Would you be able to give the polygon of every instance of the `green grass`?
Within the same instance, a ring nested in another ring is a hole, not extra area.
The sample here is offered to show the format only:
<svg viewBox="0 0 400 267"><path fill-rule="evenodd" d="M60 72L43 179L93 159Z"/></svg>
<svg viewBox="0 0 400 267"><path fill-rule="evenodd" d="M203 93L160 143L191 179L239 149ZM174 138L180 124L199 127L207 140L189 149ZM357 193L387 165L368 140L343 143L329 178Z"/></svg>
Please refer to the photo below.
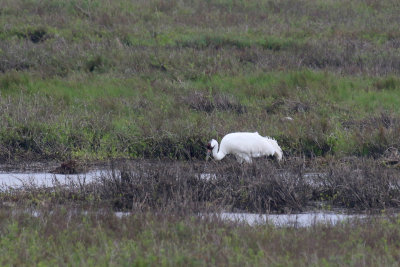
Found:
<svg viewBox="0 0 400 267"><path fill-rule="evenodd" d="M396 19L400 7L391 1L291 1L213 1L197 3L186 1L109 2L104 0L72 2L27 0L7 1L1 3L0 30L0 105L3 111L0 116L0 158L4 160L57 158L61 159L73 157L95 159L113 157L169 157L183 159L204 157L203 145L211 138L220 138L230 131L255 131L275 137L289 156L361 155L378 157L390 146L398 148L396 140L400 84L398 66L400 59L395 40L400 34ZM286 116L294 117L294 123L281 121Z"/></svg>
<svg viewBox="0 0 400 267"><path fill-rule="evenodd" d="M1 115L1 123L4 130L0 139L17 157L29 151L40 156L60 157L60 149L65 157L85 155L93 159L119 156L130 157L150 156L163 157L183 157L184 149L193 150L194 156L203 158L202 146L190 147L196 143L205 143L212 137L220 137L231 131L256 131L276 138L290 154L309 153L319 155L344 151L350 155L362 150L364 143L357 143L354 139L359 130L355 126L345 130L342 124L348 122L366 121L383 113L394 118L399 116L396 108L399 104L399 83L395 78L355 77L305 70L306 71L275 72L230 76L216 75L182 83L166 80L150 80L146 77L118 78L110 74L94 75L90 74L76 75L65 78L41 78L35 75L14 72L3 75L0 79L2 86L2 105L10 111ZM216 108L211 111L204 109L203 98ZM280 121L285 116L291 116L295 119L294 123ZM365 142L375 142L374 135L368 136L364 132ZM236 106L240 105L245 112L238 112ZM163 148L165 142L174 147ZM191 97L192 92L202 93ZM379 125L371 130L379 131ZM381 145L396 145L390 143Z"/></svg>
<svg viewBox="0 0 400 267"><path fill-rule="evenodd" d="M277 37L290 36L312 38L330 37L334 33L343 33L347 34L362 33L358 35L367 40L379 40L391 33L398 31L395 27L386 24L394 21L399 7L388 0L379 2L373 1L367 4L363 1L354 1L350 4L345 1L321 1L317 3L306 1L295 3L289 0L277 2L252 1L248 3L235 1L222 3L214 2L203 3L150 1L146 3L127 3L123 1L116 1L112 3L103 0L95 1L74 1L67 3L59 2L21 1L16 2L10 1L3 1L3 21L9 21L11 28L5 28L2 33L3 38L11 38L15 36L23 36L30 28L43 27L50 29L50 33L58 34L66 38L96 38L100 36L115 37L124 33L134 42L130 44L155 44L152 40L152 33L157 33L160 45L170 45L189 33L211 32L227 28L234 35L243 31L242 26L248 25L247 31L251 34L255 32L257 36L269 36L273 31ZM139 26L128 30L132 25ZM65 22L61 23L65 17ZM198 23L203 20L203 24Z"/></svg>
<svg viewBox="0 0 400 267"><path fill-rule="evenodd" d="M397 251L399 227L398 217L380 218L339 224L335 226L329 225L316 225L305 229L291 228L278 228L271 225L252 227L241 224L204 220L191 216L186 217L176 216L159 216L148 213L140 213L118 218L110 212L83 212L61 207L51 212L40 210L38 216L19 210L13 213L8 209L1 209L0 230L0 261L2 265L35 265L44 266L51 265L98 266L118 266L125 265L146 266L150 265L169 266L207 266L211 265L248 266L305 266L316 265L320 266L353 265L395 265L398 259Z"/></svg>

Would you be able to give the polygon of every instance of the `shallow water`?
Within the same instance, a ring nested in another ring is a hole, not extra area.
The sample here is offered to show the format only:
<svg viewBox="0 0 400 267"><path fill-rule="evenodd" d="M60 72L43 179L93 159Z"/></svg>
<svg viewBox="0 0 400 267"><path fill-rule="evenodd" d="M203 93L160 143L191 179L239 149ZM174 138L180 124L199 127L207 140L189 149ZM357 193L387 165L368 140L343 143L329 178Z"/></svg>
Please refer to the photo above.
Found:
<svg viewBox="0 0 400 267"><path fill-rule="evenodd" d="M201 214L200 217L205 218L218 218L224 221L228 221L248 224L251 226L270 224L280 227L310 227L318 224L333 225L355 219L365 219L374 215L356 214L347 214L323 211L319 211L317 212L309 212L298 214L265 214L243 213L231 213L227 212L206 214ZM130 212L115 212L115 215L119 218L130 215Z"/></svg>
<svg viewBox="0 0 400 267"><path fill-rule="evenodd" d="M9 172L0 172L0 186L3 188L15 188L20 187L26 185L31 185L49 187L53 186L56 184L60 185L64 185L72 183L88 183L99 177L107 171L100 170L94 170L86 173L80 174L56 174L45 172L37 172L33 173L31 172L15 172L17 173Z"/></svg>
<svg viewBox="0 0 400 267"><path fill-rule="evenodd" d="M0 186L4 188L5 187L20 187L24 185L32 185L50 187L56 184L63 185L68 184L72 182L76 183L80 183L84 182L87 183L91 182L100 177L110 172L109 170L104 170L96 169L86 173L76 174L55 174L48 172L20 172L0 171ZM216 173L200 173L197 178L204 180L209 181L218 179ZM308 182L316 187L318 185L312 178L316 177L321 174L313 174L306 174L304 175Z"/></svg>
<svg viewBox="0 0 400 267"><path fill-rule="evenodd" d="M217 179L217 177L215 173L202 173L198 175L199 179L209 181L209 180L213 180Z"/></svg>
<svg viewBox="0 0 400 267"><path fill-rule="evenodd" d="M370 215L360 214L347 214L339 212L315 211L296 214L263 214L241 213L233 213L225 212L199 215L203 218L209 217L212 218L218 218L227 221L245 223L252 226L267 224L272 224L279 227L309 227L318 224L328 224L333 225L353 219L361 219L370 217ZM101 169L92 170L86 173L76 174L54 174L46 171L38 172L32 171L20 172L5 170L0 172L0 189L16 188L28 185L33 185L43 187L51 187L55 185L65 185L90 183L103 176L108 176L111 170ZM303 176L307 182L314 186L318 186L320 182L319 178L325 174L322 173L306 173ZM198 178L208 181L217 179L216 173L199 173ZM120 218L124 216L129 216L131 212L116 212L115 215Z"/></svg>
<svg viewBox="0 0 400 267"><path fill-rule="evenodd" d="M232 221L237 222L246 223L252 226L266 224L266 223L281 227L285 226L302 227L309 227L318 224L327 224L334 225L348 220L357 218L360 219L368 217L364 214L346 214L330 212L320 211L318 212L312 212L297 214L262 214L240 213L229 213L225 212L218 214L214 215L225 221Z"/></svg>
<svg viewBox="0 0 400 267"><path fill-rule="evenodd" d="M4 189L7 188L16 188L27 185L33 185L43 187L51 187L55 185L66 185L74 183L89 183L94 181L102 176L109 174L111 170L103 169L96 169L86 172L88 173L72 174L55 174L44 171L20 171L4 170L0 172L0 188ZM320 179L325 176L325 173L315 173L312 172L303 174L304 181L309 185L316 188L323 186L323 181ZM207 181L212 181L217 179L217 173L200 173L196 175L199 179ZM398 189L400 186L400 180L396 182L393 182L389 185L391 189ZM285 171L282 175L289 175Z"/></svg>
<svg viewBox="0 0 400 267"><path fill-rule="evenodd" d="M228 212L204 214L198 215L202 218L218 218L227 222L235 222L247 224L250 226L257 226L269 224L278 227L295 227L299 228L310 227L317 225L336 225L354 219L366 219L375 215L357 214L345 214L322 211L317 212L311 212L299 214L263 214L241 213L228 213ZM132 212L114 212L115 216L120 219L133 214ZM40 211L32 210L25 211L35 217L40 217L42 213ZM84 211L84 215L90 212Z"/></svg>

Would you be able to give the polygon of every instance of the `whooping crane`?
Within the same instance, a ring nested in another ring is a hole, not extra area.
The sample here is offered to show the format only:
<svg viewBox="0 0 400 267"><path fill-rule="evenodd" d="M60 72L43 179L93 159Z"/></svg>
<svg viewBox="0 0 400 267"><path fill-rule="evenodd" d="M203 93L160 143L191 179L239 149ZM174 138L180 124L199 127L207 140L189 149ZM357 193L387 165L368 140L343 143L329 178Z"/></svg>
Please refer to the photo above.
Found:
<svg viewBox="0 0 400 267"><path fill-rule="evenodd" d="M219 160L223 159L227 154L234 154L237 160L241 163L245 160L248 164L252 162L252 158L256 157L269 156L275 156L278 161L282 160L283 154L282 150L275 139L268 137L263 137L257 132L252 133L248 132L236 132L225 135L222 139L220 146L219 146L217 141L213 139L208 143L207 148L207 161L210 156L211 152L214 159Z"/></svg>

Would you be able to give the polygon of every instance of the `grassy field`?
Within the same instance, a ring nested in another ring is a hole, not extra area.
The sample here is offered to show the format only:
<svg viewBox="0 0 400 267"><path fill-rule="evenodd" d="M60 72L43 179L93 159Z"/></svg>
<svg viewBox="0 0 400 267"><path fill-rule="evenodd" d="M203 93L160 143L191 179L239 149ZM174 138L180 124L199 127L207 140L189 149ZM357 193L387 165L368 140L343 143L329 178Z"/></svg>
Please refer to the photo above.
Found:
<svg viewBox="0 0 400 267"><path fill-rule="evenodd" d="M146 213L133 214L119 218L110 212L92 211L87 212L71 207L53 207L53 211L43 210L31 211L2 207L0 211L1 246L0 261L2 265L87 266L242 266L396 266L399 260L398 247L400 228L399 219L395 217L369 219L365 221L357 220L337 225L315 225L309 228L300 229L290 228L280 228L270 225L252 227L244 224L227 223L217 219L201 219L189 216L158 215Z"/></svg>
<svg viewBox="0 0 400 267"><path fill-rule="evenodd" d="M286 162L282 167L270 162L258 161L250 165L238 165L233 158L224 164L206 164L202 162L172 161L117 161L118 165L93 183L75 182L65 185L55 183L53 188L40 187L28 184L18 189L8 189L0 193L0 265L82 266L279 266L397 266L399 258L398 252L400 228L399 215L395 212L399 202L398 170L385 167L373 160L352 159L355 162L331 161L324 174L316 178L317 186L306 182L301 176L312 166L303 167L304 162ZM305 228L294 226L277 227L270 223L254 226L238 222L227 221L211 215L224 211L262 213L277 212L294 213L308 210L312 202L321 203L315 208L334 212L336 207L345 207L377 215L333 224L327 223L317 223ZM200 179L198 175L203 171L215 173L215 177L209 180ZM130 211L117 217L116 210Z"/></svg>
<svg viewBox="0 0 400 267"><path fill-rule="evenodd" d="M398 261L399 220L397 215L335 225L316 225L307 229L282 228L266 225L257 227L221 221L201 220L196 214L222 210L256 212L300 212L306 210L311 202L323 203L323 210L337 206L379 212L400 207L398 176L400 142L400 3L396 0L213 0L209 1L173 0L128 1L122 0L1 0L0 5L0 162L15 164L28 161L60 161L72 159L82 162L101 160L120 162L113 175L94 184L73 184L66 187L42 188L27 186L19 190L8 190L0 192L0 265L46 265L225 266L369 266L396 265ZM255 131L275 138L284 150L286 162L259 161L251 165L239 165L231 160L205 163L205 145L211 138L220 139L231 131ZM311 170L321 172L317 187L306 183L303 175ZM114 216L114 210L131 210L134 214L121 218ZM196 178L201 173L216 174L216 180L206 181ZM120 159L135 159L133 166Z"/></svg>
<svg viewBox="0 0 400 267"><path fill-rule="evenodd" d="M220 138L230 131L255 131L277 138L287 156L368 156L379 157L390 147L399 149L399 111L400 67L398 15L400 8L396 1L270 1L234 1L228 0L201 2L187 1L61 1L6 1L1 2L0 31L0 158L4 161L62 159L72 158L87 160L114 158L168 158L179 159L204 158L204 146L210 138ZM285 116L293 117L294 121L282 121Z"/></svg>

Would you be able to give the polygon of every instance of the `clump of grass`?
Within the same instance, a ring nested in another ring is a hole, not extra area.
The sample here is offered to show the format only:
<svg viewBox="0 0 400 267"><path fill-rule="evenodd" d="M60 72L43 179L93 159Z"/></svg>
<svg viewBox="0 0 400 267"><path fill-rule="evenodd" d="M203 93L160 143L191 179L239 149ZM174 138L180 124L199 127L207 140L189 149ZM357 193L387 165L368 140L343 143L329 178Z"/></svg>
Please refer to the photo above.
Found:
<svg viewBox="0 0 400 267"><path fill-rule="evenodd" d="M273 165L260 164L253 166L237 166L236 161L220 167L211 165L209 169L205 170L197 163L185 164L179 163L167 164L159 162L150 165L142 164L124 168L111 177L103 177L99 185L100 198L112 200L115 207L133 209L190 210L218 209L241 210L264 212L268 211L301 210L306 199L307 189L300 193L299 188L303 186L302 181L294 176L288 177L284 175L280 176ZM269 168L268 174L264 171Z"/></svg>
<svg viewBox="0 0 400 267"><path fill-rule="evenodd" d="M383 89L390 90L395 90L395 89L400 87L400 81L395 77L389 76L391 77L382 78L378 80L374 83L374 87L379 90L385 90Z"/></svg>
<svg viewBox="0 0 400 267"><path fill-rule="evenodd" d="M296 46L301 47L301 45L300 43L298 44L292 40L288 39L288 40L277 38L272 36L267 38L266 39L262 44L261 44L264 49L268 49L274 51L286 50L291 49L296 49Z"/></svg>
<svg viewBox="0 0 400 267"><path fill-rule="evenodd" d="M90 72L98 71L102 69L106 63L105 64L105 60L101 55L97 55L88 59L86 63L86 70Z"/></svg>
<svg viewBox="0 0 400 267"><path fill-rule="evenodd" d="M365 160L361 161L356 161L351 164L345 164L338 162L330 164L328 171L321 180L325 187L320 195L329 200L333 205L338 205L351 208L364 209L373 209L377 210L392 207L396 207L399 200L397 196L399 190L399 186L397 176L397 171L390 168L383 167L377 162L373 160Z"/></svg>
<svg viewBox="0 0 400 267"><path fill-rule="evenodd" d="M265 108L268 113L275 114L279 113L280 114L284 114L293 115L293 114L309 112L312 107L310 104L301 102L302 101L295 101L285 98L280 98L282 99L277 99L270 104L268 104Z"/></svg>
<svg viewBox="0 0 400 267"><path fill-rule="evenodd" d="M188 39L179 41L176 42L177 46L183 47L187 47L199 49L210 48L219 49L228 47L232 47L240 49L250 48L251 44L249 40L243 39L224 37L218 36L200 36L202 37L192 38Z"/></svg>
<svg viewBox="0 0 400 267"><path fill-rule="evenodd" d="M232 111L236 113L241 114L246 112L246 107L240 104L238 100L236 100L233 96L225 94L220 93L220 94L209 95L204 93L200 91L194 91L189 94L183 101L183 102L188 104L191 108L197 111L203 111L209 113L215 111Z"/></svg>
<svg viewBox="0 0 400 267"><path fill-rule="evenodd" d="M26 76L16 72L8 72L0 77L0 89L2 93L6 93L8 91L16 91L18 90L18 86L22 85L26 83L28 79Z"/></svg>
<svg viewBox="0 0 400 267"><path fill-rule="evenodd" d="M45 41L48 37L48 34L45 28L36 28L38 29L33 29L28 31L27 36L33 43L37 43Z"/></svg>

